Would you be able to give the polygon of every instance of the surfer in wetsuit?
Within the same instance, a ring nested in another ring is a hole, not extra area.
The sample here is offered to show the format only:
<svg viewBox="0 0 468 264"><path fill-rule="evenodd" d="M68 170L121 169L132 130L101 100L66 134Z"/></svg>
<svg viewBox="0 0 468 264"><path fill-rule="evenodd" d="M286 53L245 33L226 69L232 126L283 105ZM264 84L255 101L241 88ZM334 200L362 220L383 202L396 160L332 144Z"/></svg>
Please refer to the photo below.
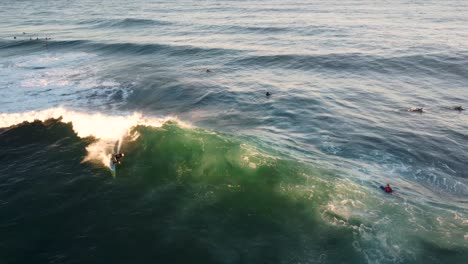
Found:
<svg viewBox="0 0 468 264"><path fill-rule="evenodd" d="M114 165L117 164L121 164L120 160L123 156L124 158L124 153L118 153L114 155L114 157L113 161L112 161Z"/></svg>
<svg viewBox="0 0 468 264"><path fill-rule="evenodd" d="M385 187L383 186L381 186L379 187L387 193L392 193L393 191L393 190L388 183Z"/></svg>
<svg viewBox="0 0 468 264"><path fill-rule="evenodd" d="M423 113L424 111L422 107L416 107L408 109L409 112L414 112Z"/></svg>

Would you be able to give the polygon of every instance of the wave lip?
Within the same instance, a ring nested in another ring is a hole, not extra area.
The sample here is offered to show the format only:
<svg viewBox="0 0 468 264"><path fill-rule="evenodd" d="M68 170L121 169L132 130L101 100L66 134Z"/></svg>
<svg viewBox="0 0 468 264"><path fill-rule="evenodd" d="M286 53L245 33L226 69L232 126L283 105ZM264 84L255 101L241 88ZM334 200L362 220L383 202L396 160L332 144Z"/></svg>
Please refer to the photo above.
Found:
<svg viewBox="0 0 468 264"><path fill-rule="evenodd" d="M61 122L72 124L73 130L80 138L92 137L97 138L95 142L87 147L88 155L84 161L95 161L100 162L105 166L109 166L109 156L116 150L112 149L116 142L121 143L123 137L129 133L131 128L139 125L155 127L160 127L169 120L175 120L181 127L190 127L190 125L170 116L162 118L146 117L141 114L136 112L131 114L116 116L108 115L100 113L88 113L75 111L60 107L37 111L33 111L18 113L0 114L0 128L11 127L25 122L42 121L53 119L60 119Z"/></svg>
<svg viewBox="0 0 468 264"><path fill-rule="evenodd" d="M44 121L50 119L56 118L61 118L63 123L73 123L73 128L77 135L82 138L90 136L101 139L108 140L119 140L131 127L139 125L145 125L155 127L159 127L168 120L176 120L184 126L190 127L191 126L179 120L175 117L156 118L152 117L146 117L137 112L125 115L116 116L108 115L101 113L89 113L70 110L63 107L57 107L39 111L31 111L19 113L4 113L0 114L0 127L8 127L27 122L32 122L36 120Z"/></svg>

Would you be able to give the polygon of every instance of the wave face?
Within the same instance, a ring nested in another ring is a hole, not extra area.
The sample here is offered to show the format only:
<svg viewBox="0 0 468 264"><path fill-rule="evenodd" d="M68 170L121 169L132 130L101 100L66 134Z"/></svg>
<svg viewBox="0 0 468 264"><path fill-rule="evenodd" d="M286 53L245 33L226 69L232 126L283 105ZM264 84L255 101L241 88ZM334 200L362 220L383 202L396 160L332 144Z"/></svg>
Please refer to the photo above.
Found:
<svg viewBox="0 0 468 264"><path fill-rule="evenodd" d="M136 254L141 261L153 260L183 262L188 260L218 263L229 257L234 261L263 261L276 262L319 257L335 263L350 260L358 262L371 258L403 262L424 258L458 261L465 257L462 249L464 242L462 238L441 243L440 236L459 237L463 235L462 229L467 219L451 210L426 211L427 207L395 197L390 199L367 190L333 172L314 168L294 161L269 155L254 147L229 136L179 125L173 121L167 121L159 127L140 125L132 127L128 130L121 147L127 154L117 168L116 179L111 178L107 167L88 158L89 147L101 140L93 137L79 138L71 123L63 123L59 118L43 121L26 122L3 130L0 135L2 150L0 160L9 165L1 169L1 196L3 217L0 223L6 232L4 258L8 261L18 260L16 253L26 252L27 260L46 260L54 257L58 249L65 260L92 261L97 258L119 261L130 260L128 253ZM86 249L96 247L95 254L81 254L75 247ZM39 244L25 244L21 237L43 241ZM433 250L447 252L449 257L440 258ZM62 241L77 241L71 246L63 245ZM53 234L49 239L44 239L42 232ZM126 237L139 238L130 243ZM421 228L421 221L426 221L425 228ZM42 251L40 255L35 254L36 249ZM245 252L241 249L246 247L251 250ZM342 249L335 251L337 245Z"/></svg>
<svg viewBox="0 0 468 264"><path fill-rule="evenodd" d="M371 0L327 1L279 0L251 1L125 1L121 0L29 1L1 0L0 13L0 161L0 263L90 262L241 263L460 263L467 258L468 238L468 111L457 111L456 106L468 107L467 81L468 71L468 3L464 1L394 1L377 5ZM121 150L127 154L114 175L109 170L111 155ZM396 190L391 196L381 192L378 186L389 183ZM424 107L423 113L407 111L414 107Z"/></svg>

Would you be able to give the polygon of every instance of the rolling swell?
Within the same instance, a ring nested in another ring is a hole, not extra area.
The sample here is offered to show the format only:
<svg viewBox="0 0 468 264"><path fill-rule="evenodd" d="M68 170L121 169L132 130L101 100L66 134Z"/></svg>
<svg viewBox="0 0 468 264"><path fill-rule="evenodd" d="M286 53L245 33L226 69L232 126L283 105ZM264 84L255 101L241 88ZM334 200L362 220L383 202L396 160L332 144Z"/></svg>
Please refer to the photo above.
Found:
<svg viewBox="0 0 468 264"><path fill-rule="evenodd" d="M119 53L127 55L146 55L155 53L164 54L171 56L219 56L233 53L231 50L215 48L203 48L191 46L180 46L161 44L147 44L125 43L110 43L108 44L92 42L87 42L85 46L87 50L88 49L102 52L111 54L115 53Z"/></svg>
<svg viewBox="0 0 468 264"><path fill-rule="evenodd" d="M204 25L199 27L200 30L211 30L220 33L224 34L228 33L241 34L274 34L287 33L293 29L287 27L267 26L264 27L260 26L249 26L229 25Z"/></svg>
<svg viewBox="0 0 468 264"><path fill-rule="evenodd" d="M385 74L418 73L429 75L434 75L444 73L452 75L464 79L468 78L468 54L462 53L456 55L446 54L434 54L393 57L388 57L348 53L350 54L305 55L281 55L253 56L239 59L229 62L228 65L239 65L249 67L268 67L301 70L347 71L356 73L363 72L375 72Z"/></svg>
<svg viewBox="0 0 468 264"><path fill-rule="evenodd" d="M219 56L237 53L239 52L235 50L215 48L204 48L192 46L181 46L161 44L153 43L149 44L129 43L109 43L95 42L87 40L67 40L69 41L51 40L47 41L47 48L45 45L46 41L42 39L38 40L0 41L0 49L5 50L17 48L35 48L36 50L55 49L75 49L73 50L79 49L83 51L100 52L106 54L114 54L116 53L128 55L146 55L155 53L159 53L174 56Z"/></svg>
<svg viewBox="0 0 468 264"><path fill-rule="evenodd" d="M171 22L151 19L126 18L124 19L94 19L90 20L82 21L77 24L82 25L88 25L94 28L131 28L135 27L156 26L164 26L171 25Z"/></svg>
<svg viewBox="0 0 468 264"><path fill-rule="evenodd" d="M34 40L29 40L7 41L0 41L0 49L5 50L19 48L32 48L44 50L46 48L44 45L46 42L42 39L38 40L32 39ZM61 49L68 49L80 47L84 45L89 42L85 40L74 40L64 41L52 40L47 41L48 47L52 48Z"/></svg>

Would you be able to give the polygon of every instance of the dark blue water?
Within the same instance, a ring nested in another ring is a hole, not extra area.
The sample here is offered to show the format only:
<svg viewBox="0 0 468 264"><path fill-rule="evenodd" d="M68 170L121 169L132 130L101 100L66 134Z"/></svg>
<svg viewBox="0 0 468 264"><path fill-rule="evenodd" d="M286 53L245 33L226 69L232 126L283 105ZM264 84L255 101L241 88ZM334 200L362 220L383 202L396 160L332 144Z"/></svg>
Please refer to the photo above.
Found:
<svg viewBox="0 0 468 264"><path fill-rule="evenodd" d="M453 110L457 106L468 108L468 3L464 1L226 1L1 1L0 6L0 159L4 165L0 174L0 262L11 263L49 262L70 263L84 262L315 263L462 263L468 256L468 112ZM109 155L116 150L124 151L127 155L114 178L108 168ZM388 182L394 187L395 193L387 196L377 187ZM407 111L413 107L423 107L423 113Z"/></svg>

